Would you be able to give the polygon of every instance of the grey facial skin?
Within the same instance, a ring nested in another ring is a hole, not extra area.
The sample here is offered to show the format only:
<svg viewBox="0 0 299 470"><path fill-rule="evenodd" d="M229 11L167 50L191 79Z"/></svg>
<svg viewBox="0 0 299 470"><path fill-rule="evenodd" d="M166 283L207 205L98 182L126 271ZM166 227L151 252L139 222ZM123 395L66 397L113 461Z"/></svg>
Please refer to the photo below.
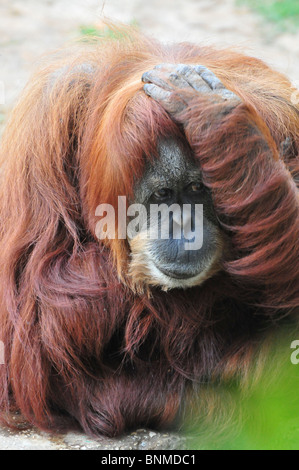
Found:
<svg viewBox="0 0 299 470"><path fill-rule="evenodd" d="M200 249L190 250L185 249L186 238L175 239L171 230L169 239L162 239L160 235L157 239L150 239L143 245L144 255L148 264L147 268L152 274L156 284L160 284L166 288L180 287L185 288L200 284L213 272L218 271L214 268L222 254L222 237L213 208L212 198L208 190L202 183L202 176L198 164L194 161L191 151L188 146L173 138L169 138L160 141L158 145L159 158L155 159L147 165L143 178L135 184L135 198L132 202L144 205L150 214L150 204L165 204L169 207L173 204L187 204L191 205L192 223L194 222L194 212L195 204L203 204L203 244ZM172 219L169 226L172 227ZM194 223L191 229L194 230Z"/></svg>

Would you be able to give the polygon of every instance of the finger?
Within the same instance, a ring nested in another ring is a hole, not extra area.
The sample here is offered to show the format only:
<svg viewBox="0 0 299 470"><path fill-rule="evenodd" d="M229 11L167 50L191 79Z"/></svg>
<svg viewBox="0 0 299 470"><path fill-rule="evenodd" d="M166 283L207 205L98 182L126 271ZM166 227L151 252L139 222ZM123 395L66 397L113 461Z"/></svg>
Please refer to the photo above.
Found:
<svg viewBox="0 0 299 470"><path fill-rule="evenodd" d="M157 101L169 101L171 96L171 92L167 91L153 83L146 83L144 86L144 90L147 95L151 97Z"/></svg>
<svg viewBox="0 0 299 470"><path fill-rule="evenodd" d="M167 74L166 76L153 69L144 73L141 78L142 82L147 83L151 83L156 85L166 90L171 91L172 89L171 85L168 83L167 78Z"/></svg>
<svg viewBox="0 0 299 470"><path fill-rule="evenodd" d="M216 75L207 68L204 66L200 65L196 65L194 68L195 70L200 76L207 84L208 86L225 100L235 100L240 101L240 98L234 93L230 90L228 90Z"/></svg>
<svg viewBox="0 0 299 470"><path fill-rule="evenodd" d="M225 88L224 86L218 77L206 67L201 65L196 65L194 68L195 70L205 82L209 85L212 90L216 90Z"/></svg>
<svg viewBox="0 0 299 470"><path fill-rule="evenodd" d="M195 71L193 67L183 64L179 64L163 63L155 66L153 70L158 72L163 75L165 81L168 77L168 82L172 84L177 88L189 88L191 85L194 89L202 91L202 87L207 88L207 85ZM187 79L191 73L194 76L191 78L191 82Z"/></svg>
<svg viewBox="0 0 299 470"><path fill-rule="evenodd" d="M171 72L173 73L170 73L168 79L171 84L174 85L175 88L179 88L183 89L186 88L190 88L190 86L188 82L186 81L184 77L175 72Z"/></svg>
<svg viewBox="0 0 299 470"><path fill-rule="evenodd" d="M167 91L161 88L154 84L149 83L144 85L144 90L147 95L152 98L160 104L161 104L164 109L170 114L175 115L182 111L186 106L186 104L182 97L177 94L172 93L174 92Z"/></svg>
<svg viewBox="0 0 299 470"><path fill-rule="evenodd" d="M145 72L142 77L142 81L146 83L152 83L158 86L170 91L179 88L188 88L189 85L184 78L176 73L173 65L171 65L171 70L169 69L165 70L165 68L155 68L152 70Z"/></svg>
<svg viewBox="0 0 299 470"><path fill-rule="evenodd" d="M203 93L211 92L211 90L209 86L201 77L195 70L193 66L188 65L184 64L178 64L176 69L178 74L181 75L188 84L197 91Z"/></svg>

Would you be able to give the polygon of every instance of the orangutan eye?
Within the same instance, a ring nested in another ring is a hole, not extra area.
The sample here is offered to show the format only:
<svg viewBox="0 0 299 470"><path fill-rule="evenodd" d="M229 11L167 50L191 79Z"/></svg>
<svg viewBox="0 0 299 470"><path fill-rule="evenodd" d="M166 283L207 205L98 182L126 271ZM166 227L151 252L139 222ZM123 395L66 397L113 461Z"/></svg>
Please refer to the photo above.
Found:
<svg viewBox="0 0 299 470"><path fill-rule="evenodd" d="M204 187L202 183L194 182L193 182L188 185L187 190L192 193L197 193L202 192Z"/></svg>
<svg viewBox="0 0 299 470"><path fill-rule="evenodd" d="M172 190L168 188L161 188L153 193L153 197L157 200L165 200L170 198L172 194Z"/></svg>

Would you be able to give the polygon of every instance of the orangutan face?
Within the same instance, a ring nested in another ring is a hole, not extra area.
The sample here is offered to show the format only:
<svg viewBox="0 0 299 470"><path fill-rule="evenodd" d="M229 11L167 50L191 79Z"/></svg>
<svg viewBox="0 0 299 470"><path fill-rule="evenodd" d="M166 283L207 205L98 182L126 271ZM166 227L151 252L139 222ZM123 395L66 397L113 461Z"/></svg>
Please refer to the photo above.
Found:
<svg viewBox="0 0 299 470"><path fill-rule="evenodd" d="M134 193L135 197L134 204L140 204L146 208L146 218L139 233L134 233L130 241L130 245L132 253L131 275L148 284L161 285L164 289L175 288L185 288L200 284L221 268L219 263L223 248L223 238L214 211L211 195L208 189L204 186L200 169L196 163L188 146L175 139L168 138L160 141L158 147L159 158L152 161L147 167L142 179L137 182Z"/></svg>

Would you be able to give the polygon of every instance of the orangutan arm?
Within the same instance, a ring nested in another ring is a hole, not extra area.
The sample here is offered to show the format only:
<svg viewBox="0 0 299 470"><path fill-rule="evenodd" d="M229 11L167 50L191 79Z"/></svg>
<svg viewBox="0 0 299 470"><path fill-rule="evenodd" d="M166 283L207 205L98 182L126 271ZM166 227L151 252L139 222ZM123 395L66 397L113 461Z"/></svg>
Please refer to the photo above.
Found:
<svg viewBox="0 0 299 470"><path fill-rule="evenodd" d="M159 103L183 129L194 154L194 158L198 160L202 170L204 183L212 192L215 208L224 230L228 230L232 241L231 260L226 264L225 268L229 274L257 285L268 286L263 298L274 305L286 308L298 305L299 208L298 199L298 191L290 173L279 156L277 147L265 122L255 109L226 88L216 76L205 67L179 65L161 64L143 75L145 93ZM278 285L284 285L284 299L277 298L276 291Z"/></svg>

